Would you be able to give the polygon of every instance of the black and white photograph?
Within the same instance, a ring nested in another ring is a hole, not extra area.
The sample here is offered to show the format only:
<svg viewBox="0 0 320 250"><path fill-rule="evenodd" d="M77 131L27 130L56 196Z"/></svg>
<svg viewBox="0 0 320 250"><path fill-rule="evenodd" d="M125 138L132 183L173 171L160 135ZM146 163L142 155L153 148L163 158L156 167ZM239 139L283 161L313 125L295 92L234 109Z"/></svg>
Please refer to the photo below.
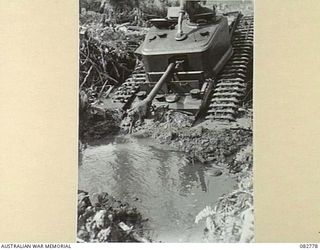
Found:
<svg viewBox="0 0 320 250"><path fill-rule="evenodd" d="M253 146L254 26L254 0L79 0L79 105L77 243L94 242L194 243L250 243L255 241L253 183Z"/></svg>

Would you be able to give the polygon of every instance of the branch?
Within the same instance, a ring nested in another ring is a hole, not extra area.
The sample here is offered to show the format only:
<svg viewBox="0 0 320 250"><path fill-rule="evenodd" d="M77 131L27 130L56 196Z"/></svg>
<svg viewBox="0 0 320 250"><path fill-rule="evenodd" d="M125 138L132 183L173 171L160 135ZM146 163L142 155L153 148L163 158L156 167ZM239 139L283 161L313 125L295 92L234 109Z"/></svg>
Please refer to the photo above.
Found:
<svg viewBox="0 0 320 250"><path fill-rule="evenodd" d="M87 74L84 79L80 86L80 89L83 87L87 80L90 74L93 67L92 65L91 65L87 73Z"/></svg>

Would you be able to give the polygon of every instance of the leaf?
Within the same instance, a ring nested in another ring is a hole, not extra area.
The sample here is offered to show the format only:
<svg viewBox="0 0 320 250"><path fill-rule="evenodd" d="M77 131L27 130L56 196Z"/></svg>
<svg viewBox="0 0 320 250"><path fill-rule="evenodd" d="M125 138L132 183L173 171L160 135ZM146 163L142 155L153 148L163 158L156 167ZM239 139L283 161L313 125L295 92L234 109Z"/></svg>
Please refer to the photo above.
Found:
<svg viewBox="0 0 320 250"><path fill-rule="evenodd" d="M207 216L213 215L215 214L214 210L209 206L205 206L207 207L201 211L196 217L195 219L195 223L198 224L198 222L204 218L209 217Z"/></svg>

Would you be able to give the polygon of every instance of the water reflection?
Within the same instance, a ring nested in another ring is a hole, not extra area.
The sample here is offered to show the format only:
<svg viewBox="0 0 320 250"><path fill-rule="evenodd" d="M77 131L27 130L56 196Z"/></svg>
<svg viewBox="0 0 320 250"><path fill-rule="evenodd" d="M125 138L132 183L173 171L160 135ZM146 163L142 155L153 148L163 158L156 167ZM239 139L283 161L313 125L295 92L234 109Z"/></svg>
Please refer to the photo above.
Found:
<svg viewBox="0 0 320 250"><path fill-rule="evenodd" d="M139 210L150 222L150 230L154 239L166 242L195 241L194 236L198 235L196 241L200 241L203 226L195 226L194 221L195 215L206 206L212 204L224 193L231 191L235 182L232 178L226 175L214 177L207 174L206 165L189 163L184 154L172 150L165 146L156 145L153 141L145 139L141 140L120 137L107 144L88 145L82 153L82 159L79 169L79 188L87 191L91 194L95 192L107 192L124 201L136 206Z"/></svg>
<svg viewBox="0 0 320 250"><path fill-rule="evenodd" d="M204 166L200 164L196 164L190 163L186 165L184 165L179 169L179 173L181 182L181 192L187 194L191 191L189 190L196 185L200 185L202 191L207 192L207 186L205 178L204 167Z"/></svg>

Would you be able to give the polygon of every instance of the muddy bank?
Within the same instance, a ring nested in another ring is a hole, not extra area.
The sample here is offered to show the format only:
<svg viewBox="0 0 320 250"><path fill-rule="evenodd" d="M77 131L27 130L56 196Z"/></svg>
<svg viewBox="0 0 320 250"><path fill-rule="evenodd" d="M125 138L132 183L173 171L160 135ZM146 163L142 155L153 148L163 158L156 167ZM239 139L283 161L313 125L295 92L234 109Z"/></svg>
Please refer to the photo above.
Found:
<svg viewBox="0 0 320 250"><path fill-rule="evenodd" d="M79 137L80 141L84 142L91 141L118 134L120 131L120 126L123 114L122 110L105 110L102 112L95 110L89 106L84 109L80 110L79 115Z"/></svg>
<svg viewBox="0 0 320 250"><path fill-rule="evenodd" d="M241 171L241 164L236 164L235 159L236 155L239 151L247 146L252 144L252 132L251 127L231 126L231 124L222 124L214 126L203 123L196 126L192 127L193 122L193 118L186 114L174 111L166 111L155 114L153 119L148 119L142 124L136 125L132 132L132 136L140 138L153 138L157 143L169 145L177 150L187 153L188 159L192 162L223 164L227 164L230 171L235 173ZM101 139L107 136L129 133L123 125L125 119L122 112L115 110L107 110L103 113L90 113L81 119L80 134L81 141L87 141ZM250 123L250 118L247 118L247 122Z"/></svg>
<svg viewBox="0 0 320 250"><path fill-rule="evenodd" d="M148 220L143 218L137 210L136 208L131 206L127 203L116 199L107 193L101 193L93 195L90 198L87 192L79 190L78 193L78 214L77 237L77 242L150 242L150 240L143 236L143 224Z"/></svg>
<svg viewBox="0 0 320 250"><path fill-rule="evenodd" d="M139 138L153 138L157 143L169 145L179 151L187 153L188 159L192 162L223 164L227 164L230 171L235 173L241 171L241 164L237 164L235 160L236 154L242 149L249 145L252 145L252 122L251 117L242 118L247 126L239 126L239 124L221 123L202 123L196 126L192 126L194 121L192 117L186 114L175 111L166 111L154 114L153 119L145 120L143 124L137 124L132 131L132 136ZM125 121L124 113L118 110L106 110L100 113L92 110L84 115L80 120L80 139L84 142L102 139L107 136L111 136L119 134L124 134L128 133L128 127Z"/></svg>
<svg viewBox="0 0 320 250"><path fill-rule="evenodd" d="M235 162L235 156L240 150L248 145L252 144L252 130L249 128L245 128L229 125L231 124L221 125L219 129L213 129L208 126L203 126L202 123L192 128L193 119L189 116L180 112L168 111L162 116L161 120L150 120L141 126L135 128L133 135L139 137L151 137L160 143L167 144L183 152L187 153L189 160L193 162L227 164L231 172L237 172L241 171L241 166Z"/></svg>

